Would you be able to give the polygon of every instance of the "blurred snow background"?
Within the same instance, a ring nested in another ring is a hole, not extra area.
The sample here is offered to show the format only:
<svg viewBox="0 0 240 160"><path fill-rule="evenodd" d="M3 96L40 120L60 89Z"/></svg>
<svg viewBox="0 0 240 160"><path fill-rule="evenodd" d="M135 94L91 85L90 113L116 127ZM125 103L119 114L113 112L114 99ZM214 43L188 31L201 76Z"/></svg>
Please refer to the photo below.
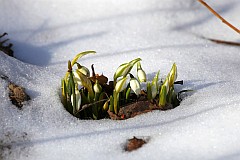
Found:
<svg viewBox="0 0 240 160"><path fill-rule="evenodd" d="M6 80L0 79L1 102L0 107L0 155L5 159L34 159L38 160L55 159L183 159L240 159L240 100L239 95L240 63L240 51L239 47L219 45L201 38L201 36L232 41L240 42L239 35L233 31L211 14L208 10L195 0L176 1L172 0L123 0L119 1L113 0L73 0L69 1L63 0L41 0L37 1L21 0L0 0L0 33L7 32L18 60L12 58L0 53L0 74L8 76L10 80L26 88L27 93L31 96L32 100L19 110L9 102ZM183 101L180 106L175 109L163 112L156 111L123 121L114 121L106 119L97 121L79 120L73 117L64 110L59 98L60 80L64 75L67 68L67 61L71 59L78 53L87 50L95 50L98 54L87 56L80 60L82 64L89 67L94 63L97 73L103 73L109 77L113 75L118 65L138 57L142 58L142 66L151 79L160 68L160 76L165 77L174 61L178 67L178 80L185 80L184 89L195 89L195 93ZM213 1L207 0L209 4L224 17L239 28L239 17L240 3L236 0L226 0ZM138 150L130 153L123 152L123 147L127 140L133 136L150 138L150 142Z"/></svg>

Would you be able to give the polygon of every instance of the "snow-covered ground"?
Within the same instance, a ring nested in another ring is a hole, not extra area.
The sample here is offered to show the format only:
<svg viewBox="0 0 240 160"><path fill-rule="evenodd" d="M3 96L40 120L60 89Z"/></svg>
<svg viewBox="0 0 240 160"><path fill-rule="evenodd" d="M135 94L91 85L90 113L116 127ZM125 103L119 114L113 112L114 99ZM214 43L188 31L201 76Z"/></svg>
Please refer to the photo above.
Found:
<svg viewBox="0 0 240 160"><path fill-rule="evenodd" d="M27 93L31 96L32 100L19 110L9 102L6 80L0 79L0 145L0 157L7 159L33 159L37 160L58 159L122 159L219 159L240 159L240 99L239 95L240 87L240 51L239 47L220 45L201 38L201 36L232 41L240 42L239 34L233 31L211 14L208 10L195 0L178 1L174 0L71 0L41 0L37 1L21 0L0 0L0 33L7 32L14 49L17 60L0 53L0 73L8 76L10 80L26 88ZM185 80L184 89L194 89L195 93L183 101L179 107L168 111L156 111L122 121L114 121L107 119L96 121L78 120L65 111L60 101L59 95L60 89L60 80L64 75L67 68L67 61L71 59L78 53L87 50L96 50L97 54L84 57L80 62L89 68L94 62L96 71L109 77L113 75L118 65L138 57L142 58L142 66L151 79L160 68L160 76L165 77L174 61L178 67L178 80ZM214 8L224 17L239 28L239 15L240 5L239 0L224 0L212 1L208 0L208 4ZM150 141L137 151L127 153L122 150L126 140L134 136L146 138Z"/></svg>

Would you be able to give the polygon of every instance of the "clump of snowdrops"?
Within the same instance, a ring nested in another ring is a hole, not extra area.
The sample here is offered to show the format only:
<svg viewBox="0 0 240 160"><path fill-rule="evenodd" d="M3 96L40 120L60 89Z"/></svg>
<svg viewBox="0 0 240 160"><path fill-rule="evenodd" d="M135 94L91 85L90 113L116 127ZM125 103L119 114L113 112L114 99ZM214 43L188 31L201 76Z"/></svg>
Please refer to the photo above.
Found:
<svg viewBox="0 0 240 160"><path fill-rule="evenodd" d="M173 65L165 80L160 80L159 75L160 71L157 72L154 78L150 81L147 80L146 74L141 65L141 59L137 58L127 63L122 64L117 68L112 81L108 82L108 78L105 76L96 74L93 65L91 67L91 76L89 69L78 62L80 58L88 54L95 54L95 51L85 51L76 55L72 61L68 61L68 70L61 82L62 92L61 100L66 110L76 117L83 119L99 119L112 117L112 115L124 119L124 115L119 115L119 111L123 108L135 103L145 101L144 105L151 105L155 109L164 110L174 108L180 104L180 100L178 97L179 93L175 93L174 86L176 84L182 84L182 81L176 81L177 77L177 67L175 63ZM129 112L138 112L138 106L134 106L134 109ZM135 67L137 75L135 77L131 72ZM145 91L143 88L143 83L146 87ZM145 110L154 110L148 108ZM145 113L144 109L142 112Z"/></svg>

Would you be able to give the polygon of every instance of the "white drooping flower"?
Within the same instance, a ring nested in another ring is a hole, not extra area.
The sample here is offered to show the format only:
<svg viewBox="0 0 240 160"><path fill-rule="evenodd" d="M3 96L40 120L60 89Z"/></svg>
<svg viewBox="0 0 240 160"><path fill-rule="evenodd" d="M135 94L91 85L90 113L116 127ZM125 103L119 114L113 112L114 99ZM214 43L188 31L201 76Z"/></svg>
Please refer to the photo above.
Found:
<svg viewBox="0 0 240 160"><path fill-rule="evenodd" d="M84 66L82 66L77 69L77 70L84 74L85 76L89 77L90 76L90 72L88 68Z"/></svg>
<svg viewBox="0 0 240 160"><path fill-rule="evenodd" d="M76 106L75 110L77 111L80 110L81 104L81 96L79 91L76 87L75 89L76 101ZM74 102L73 93L71 96L71 100L72 106L74 104L73 100Z"/></svg>
<svg viewBox="0 0 240 160"><path fill-rule="evenodd" d="M142 70L138 70L137 73L138 78L140 82L146 82L146 73Z"/></svg>
<svg viewBox="0 0 240 160"><path fill-rule="evenodd" d="M130 81L130 86L133 91L137 96L141 93L141 89L140 82L135 78L131 78Z"/></svg>
<svg viewBox="0 0 240 160"><path fill-rule="evenodd" d="M74 82L75 82L80 86L82 86L82 83L80 77L75 70L74 72L73 70L73 74Z"/></svg>
<svg viewBox="0 0 240 160"><path fill-rule="evenodd" d="M137 65L137 75L140 82L146 82L146 74L144 70L142 68L140 62L138 62Z"/></svg>

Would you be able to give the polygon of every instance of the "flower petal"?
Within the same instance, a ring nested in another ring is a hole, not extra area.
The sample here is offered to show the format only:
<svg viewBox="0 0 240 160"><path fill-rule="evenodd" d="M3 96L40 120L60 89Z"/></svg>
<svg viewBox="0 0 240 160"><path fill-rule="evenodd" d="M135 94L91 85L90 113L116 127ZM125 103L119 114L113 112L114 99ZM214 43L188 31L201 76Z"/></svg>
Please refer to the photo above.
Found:
<svg viewBox="0 0 240 160"><path fill-rule="evenodd" d="M133 91L136 95L139 95L141 91L141 87L139 81L135 78L131 78L130 82L130 86Z"/></svg>

